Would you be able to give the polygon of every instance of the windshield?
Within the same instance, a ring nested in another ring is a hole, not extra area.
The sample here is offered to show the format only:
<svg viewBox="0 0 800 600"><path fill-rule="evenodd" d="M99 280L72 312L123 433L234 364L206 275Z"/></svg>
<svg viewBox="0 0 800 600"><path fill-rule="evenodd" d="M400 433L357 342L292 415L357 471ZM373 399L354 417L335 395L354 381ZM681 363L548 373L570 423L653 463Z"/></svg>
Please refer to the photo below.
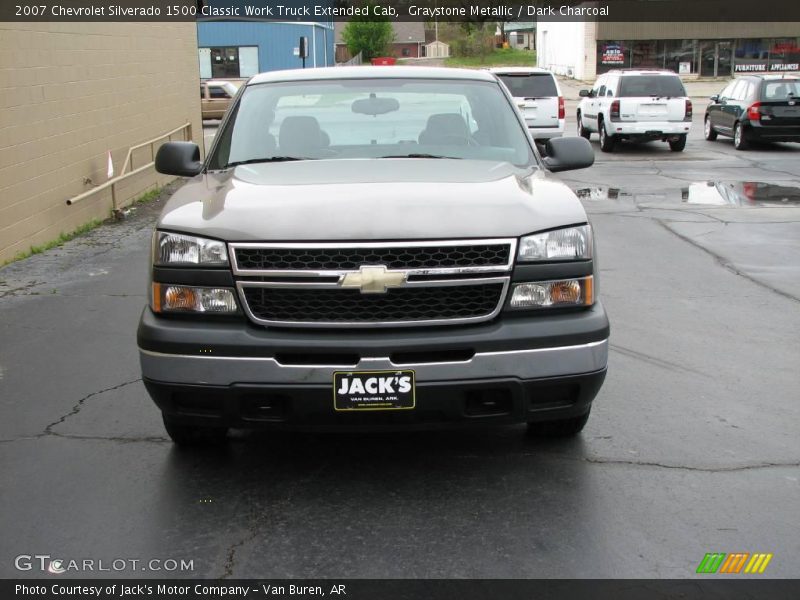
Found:
<svg viewBox="0 0 800 600"><path fill-rule="evenodd" d="M645 97L649 96L666 97L682 97L687 95L680 78L676 76L652 75L631 75L622 77L618 97Z"/></svg>
<svg viewBox="0 0 800 600"><path fill-rule="evenodd" d="M557 97L558 94L553 76L549 74L498 74L498 76L508 89L512 96L516 98L529 97L539 98L552 97Z"/></svg>
<svg viewBox="0 0 800 600"><path fill-rule="evenodd" d="M220 136L220 141L209 163L210 169L223 169L240 163L304 159L388 158L446 158L503 161L525 167L536 165L525 131L499 85L493 82L401 79L389 78L255 84L245 90L231 119Z"/></svg>

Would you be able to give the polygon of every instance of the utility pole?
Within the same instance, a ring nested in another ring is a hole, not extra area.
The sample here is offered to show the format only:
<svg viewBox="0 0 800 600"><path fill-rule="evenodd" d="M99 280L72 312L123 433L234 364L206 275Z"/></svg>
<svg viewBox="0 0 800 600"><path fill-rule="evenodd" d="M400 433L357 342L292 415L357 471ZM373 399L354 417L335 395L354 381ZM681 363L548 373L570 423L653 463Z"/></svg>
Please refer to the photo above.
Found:
<svg viewBox="0 0 800 600"><path fill-rule="evenodd" d="M305 69L306 65L306 59L308 56L308 37L304 36L301 36L299 42L299 54L302 60L302 68Z"/></svg>

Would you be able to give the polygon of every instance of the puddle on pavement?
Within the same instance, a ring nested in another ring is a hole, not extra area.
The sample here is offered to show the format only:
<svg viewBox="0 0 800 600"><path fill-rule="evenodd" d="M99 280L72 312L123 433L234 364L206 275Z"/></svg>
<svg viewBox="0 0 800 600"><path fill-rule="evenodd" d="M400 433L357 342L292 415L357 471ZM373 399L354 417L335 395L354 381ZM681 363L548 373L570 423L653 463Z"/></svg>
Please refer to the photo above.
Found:
<svg viewBox="0 0 800 600"><path fill-rule="evenodd" d="M800 183L784 182L777 184L762 182L736 182L709 181L693 183L681 190L681 198L683 202L691 204L726 206L732 207L777 206L800 206Z"/></svg>
<svg viewBox="0 0 800 600"><path fill-rule="evenodd" d="M575 192L579 198L592 201L608 200L646 202L679 202L700 205L738 207L777 206L800 206L800 182L783 182L779 184L759 182L703 181L691 183L687 186L671 192L661 193L636 192L632 193L616 187L600 186L577 188Z"/></svg>
<svg viewBox="0 0 800 600"><path fill-rule="evenodd" d="M604 200L609 199L616 200L621 197L629 197L632 195L622 191L618 188L601 186L581 188L575 190L577 196L580 198L592 200Z"/></svg>

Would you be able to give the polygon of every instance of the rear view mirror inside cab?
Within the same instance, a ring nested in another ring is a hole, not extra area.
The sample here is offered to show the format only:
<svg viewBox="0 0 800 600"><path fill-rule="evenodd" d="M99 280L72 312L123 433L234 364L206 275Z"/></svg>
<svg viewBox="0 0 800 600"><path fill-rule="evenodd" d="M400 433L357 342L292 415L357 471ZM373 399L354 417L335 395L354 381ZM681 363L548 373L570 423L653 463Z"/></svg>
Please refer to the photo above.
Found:
<svg viewBox="0 0 800 600"><path fill-rule="evenodd" d="M385 114L399 110L400 106L398 100L391 98L380 98L371 92L369 98L365 98L356 100L352 103L351 108L352 112L358 114L362 114L374 116Z"/></svg>

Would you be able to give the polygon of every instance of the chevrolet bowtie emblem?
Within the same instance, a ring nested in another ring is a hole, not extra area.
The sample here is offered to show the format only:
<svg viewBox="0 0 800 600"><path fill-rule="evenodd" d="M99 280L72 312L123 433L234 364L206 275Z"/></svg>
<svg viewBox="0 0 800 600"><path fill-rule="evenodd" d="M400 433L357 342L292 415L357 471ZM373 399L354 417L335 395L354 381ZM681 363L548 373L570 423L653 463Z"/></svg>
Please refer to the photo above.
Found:
<svg viewBox="0 0 800 600"><path fill-rule="evenodd" d="M361 266L358 272L347 273L341 280L340 286L344 288L359 288L362 294L369 294L386 293L389 287L400 287L406 282L407 276L406 272L394 271L388 271L385 265L377 265L375 266Z"/></svg>

